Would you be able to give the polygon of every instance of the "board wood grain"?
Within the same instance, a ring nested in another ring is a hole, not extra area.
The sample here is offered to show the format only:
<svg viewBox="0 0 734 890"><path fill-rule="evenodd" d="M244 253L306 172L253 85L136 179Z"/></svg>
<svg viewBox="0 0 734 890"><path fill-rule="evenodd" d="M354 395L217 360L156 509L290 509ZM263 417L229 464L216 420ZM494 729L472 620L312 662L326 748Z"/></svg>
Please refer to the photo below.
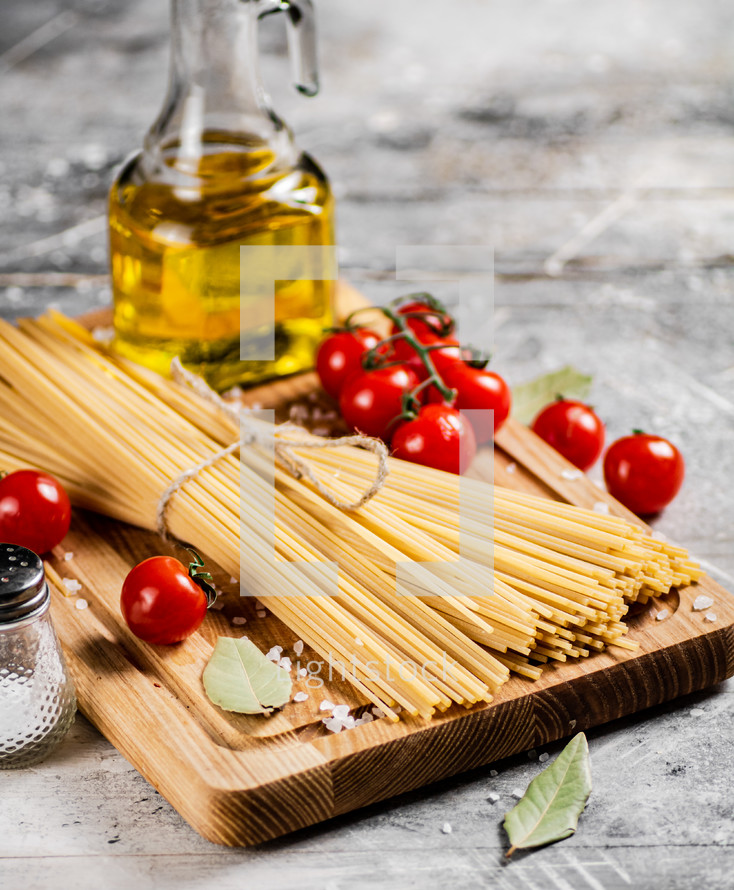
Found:
<svg viewBox="0 0 734 890"><path fill-rule="evenodd" d="M201 673L218 635L247 635L264 650L277 643L291 656L296 635L270 614L259 618L250 598L240 598L238 586L219 574L223 610L209 612L200 632L176 647L149 647L127 631L119 609L119 589L129 568L148 555L173 551L154 535L98 516L77 514L71 532L50 563L53 574L79 580L90 608L80 611L62 583L53 583L53 616L77 686L81 710L204 838L231 846L258 843L437 780L715 684L734 673L734 598L709 578L664 598L669 617L659 622L654 616L664 601L654 600L629 621L638 652L612 648L582 660L548 665L538 681L512 678L489 704L466 709L456 706L428 722L410 717L394 726L381 718L334 736L323 728L319 706L322 699L346 703L358 714L368 704L337 676L317 689L300 679L293 685L310 696L267 719L229 714L210 704L203 691ZM604 500L612 512L630 517L626 510L585 478L564 479L565 460L523 426L509 420L498 436L496 450L479 455L472 472L511 487L585 507ZM313 392L318 382L311 373L250 390L248 400L287 414L288 406ZM703 592L715 599L715 623L692 609L693 598ZM363 299L347 286L340 286L340 306L345 312ZM98 312L88 323L108 324L110 315ZM302 664L319 658L307 649L300 658ZM233 617L246 618L245 626L231 624Z"/></svg>

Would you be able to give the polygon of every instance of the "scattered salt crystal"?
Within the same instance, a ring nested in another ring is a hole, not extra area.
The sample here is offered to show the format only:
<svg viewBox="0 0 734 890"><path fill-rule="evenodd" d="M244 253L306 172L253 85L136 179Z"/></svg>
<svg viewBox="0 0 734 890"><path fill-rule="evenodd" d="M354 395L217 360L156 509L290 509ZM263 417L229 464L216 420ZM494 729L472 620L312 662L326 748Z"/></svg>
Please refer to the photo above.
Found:
<svg viewBox="0 0 734 890"><path fill-rule="evenodd" d="M298 670L297 676L300 678L304 678L307 676L308 672L306 668L302 668Z"/></svg>
<svg viewBox="0 0 734 890"><path fill-rule="evenodd" d="M600 514L609 515L610 511L609 505L605 502L599 501L593 504L593 511Z"/></svg>
<svg viewBox="0 0 734 890"><path fill-rule="evenodd" d="M535 749L530 749L527 753L527 757L532 760L537 758L537 750Z"/></svg>
<svg viewBox="0 0 734 890"><path fill-rule="evenodd" d="M522 791L518 789L513 789L511 793L513 798L514 798L518 800L522 799L523 795Z"/></svg>
<svg viewBox="0 0 734 890"><path fill-rule="evenodd" d="M303 692L298 692L293 696L293 701L298 702L302 702L307 700L309 696Z"/></svg>
<svg viewBox="0 0 734 890"><path fill-rule="evenodd" d="M355 727L356 723L355 718L349 715L341 720L344 729L351 729Z"/></svg>
<svg viewBox="0 0 734 890"><path fill-rule="evenodd" d="M401 713L403 709L402 708L401 706L397 704L393 706L392 710L397 714Z"/></svg>
<svg viewBox="0 0 734 890"><path fill-rule="evenodd" d="M545 752L539 756L539 762L543 762L542 763L546 762L549 758L549 754Z"/></svg>
<svg viewBox="0 0 734 890"><path fill-rule="evenodd" d="M506 472L509 474L513 474L516 472L517 468L517 464L515 462L509 463L506 468Z"/></svg>
<svg viewBox="0 0 734 890"><path fill-rule="evenodd" d="M81 590L82 586L80 582L75 579L63 578L62 582L67 590L71 593L75 593Z"/></svg>
<svg viewBox="0 0 734 890"><path fill-rule="evenodd" d="M694 708L689 711L691 716L698 717L702 716L706 713L703 709L699 708Z"/></svg>
<svg viewBox="0 0 734 890"><path fill-rule="evenodd" d="M571 481L576 480L583 477L584 473L578 469L574 470L568 469L564 469L561 473L561 478Z"/></svg>
<svg viewBox="0 0 734 890"><path fill-rule="evenodd" d="M239 626L243 625L247 623L247 619L241 616L236 616L231 619L231 623L234 625Z"/></svg>
<svg viewBox="0 0 734 890"><path fill-rule="evenodd" d="M576 719L572 719L569 724L570 728L570 729L574 729L577 723L577 721Z"/></svg>
<svg viewBox="0 0 734 890"><path fill-rule="evenodd" d="M446 822L445 822L442 827L441 831L445 834L451 834L452 832L452 827L450 823Z"/></svg>
<svg viewBox="0 0 734 890"><path fill-rule="evenodd" d="M656 620L660 621L666 618L670 613L669 609L665 608L657 612L656 616Z"/></svg>
<svg viewBox="0 0 734 890"><path fill-rule="evenodd" d="M385 716L385 713L378 707L373 707L372 712L375 718L381 718Z"/></svg>
<svg viewBox="0 0 734 890"><path fill-rule="evenodd" d="M266 611L263 609L257 609L256 612L257 617L261 618L265 618L266 616Z"/></svg>
<svg viewBox="0 0 734 890"><path fill-rule="evenodd" d="M493 803L497 802L500 798L499 794L495 792L491 792L488 796L488 800L492 803Z"/></svg>
<svg viewBox="0 0 734 890"><path fill-rule="evenodd" d="M233 576L231 576L229 580L230 585L231 584L235 584L238 583L238 579Z"/></svg>
<svg viewBox="0 0 734 890"><path fill-rule="evenodd" d="M490 777L497 777L499 774L497 770L492 769L491 771L490 769Z"/></svg>
<svg viewBox="0 0 734 890"><path fill-rule="evenodd" d="M715 622L717 619L717 615L713 612L709 612L704 615L704 620L711 622Z"/></svg>
<svg viewBox="0 0 734 890"><path fill-rule="evenodd" d="M74 557L74 553L70 551L64 554L64 560L67 561L71 561Z"/></svg>
<svg viewBox="0 0 734 890"><path fill-rule="evenodd" d="M215 611L221 611L224 607L224 603L221 598L217 598L212 604L209 608Z"/></svg>
<svg viewBox="0 0 734 890"><path fill-rule="evenodd" d="M75 608L78 610L83 610L87 608L89 604L86 599L80 598L75 603Z"/></svg>
<svg viewBox="0 0 734 890"><path fill-rule="evenodd" d="M280 659L278 663L281 668L289 672L291 671L292 667L292 663L290 657L285 656Z"/></svg>
<svg viewBox="0 0 734 890"><path fill-rule="evenodd" d="M698 595L694 601L692 607L693 611L703 611L710 608L714 603L713 598L703 595Z"/></svg>
<svg viewBox="0 0 734 890"><path fill-rule="evenodd" d="M327 710L332 712L334 708L334 704L327 700L323 700L320 705L319 710L323 711Z"/></svg>
<svg viewBox="0 0 734 890"><path fill-rule="evenodd" d="M282 647L276 646L271 648L266 655L266 658L276 663L278 663L281 657Z"/></svg>
<svg viewBox="0 0 734 890"><path fill-rule="evenodd" d="M362 725L373 721L374 719L373 715L369 712L365 712L364 714L355 721L355 725Z"/></svg>
<svg viewBox="0 0 734 890"><path fill-rule="evenodd" d="M337 719L344 720L349 714L350 708L346 705L339 705L332 708L332 716Z"/></svg>
<svg viewBox="0 0 734 890"><path fill-rule="evenodd" d="M297 657L302 654L304 647L304 642L301 640L299 640L294 643L293 650Z"/></svg>
<svg viewBox="0 0 734 890"><path fill-rule="evenodd" d="M342 721L338 720L334 718L330 718L324 721L325 728L330 731L335 733L339 733L343 727Z"/></svg>
<svg viewBox="0 0 734 890"><path fill-rule="evenodd" d="M364 644L362 640L360 638L356 637L355 637L354 641L357 646L364 646Z"/></svg>

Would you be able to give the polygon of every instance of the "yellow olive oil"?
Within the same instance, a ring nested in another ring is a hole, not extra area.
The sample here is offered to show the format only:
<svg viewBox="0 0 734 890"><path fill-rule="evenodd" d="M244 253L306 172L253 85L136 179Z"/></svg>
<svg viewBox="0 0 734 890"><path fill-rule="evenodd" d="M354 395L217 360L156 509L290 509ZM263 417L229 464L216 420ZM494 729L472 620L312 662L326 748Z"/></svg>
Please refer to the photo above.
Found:
<svg viewBox="0 0 734 890"><path fill-rule="evenodd" d="M241 143L227 145L218 133L201 156L189 160L177 149L163 162L164 176L148 176L143 170L144 154L135 155L123 168L110 193L110 245L116 348L121 354L165 374L175 356L219 391L301 371L313 365L314 354L324 327L331 322L333 282L307 279L275 281L274 319L272 298L250 295L240 289L240 246L314 246L334 244L333 201L326 177L309 157L302 154L294 166L283 169L268 148ZM263 359L264 345L274 342L274 359Z"/></svg>

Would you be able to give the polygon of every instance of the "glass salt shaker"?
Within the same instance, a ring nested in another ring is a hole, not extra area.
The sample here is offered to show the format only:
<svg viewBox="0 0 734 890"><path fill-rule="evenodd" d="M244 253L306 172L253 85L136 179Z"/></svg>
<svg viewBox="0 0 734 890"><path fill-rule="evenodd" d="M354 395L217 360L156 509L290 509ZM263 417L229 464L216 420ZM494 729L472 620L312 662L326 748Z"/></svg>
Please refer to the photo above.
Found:
<svg viewBox="0 0 734 890"><path fill-rule="evenodd" d="M0 544L0 769L23 767L41 760L60 742L70 727L76 710L75 692L49 614L50 594L41 559L28 549L13 544Z"/></svg>

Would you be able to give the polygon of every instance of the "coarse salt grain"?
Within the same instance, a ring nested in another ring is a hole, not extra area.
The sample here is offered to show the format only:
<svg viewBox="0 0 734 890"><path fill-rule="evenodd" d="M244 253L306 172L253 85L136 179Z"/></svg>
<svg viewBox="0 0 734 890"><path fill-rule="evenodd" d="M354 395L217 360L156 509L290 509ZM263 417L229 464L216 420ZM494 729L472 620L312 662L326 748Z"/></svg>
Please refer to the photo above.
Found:
<svg viewBox="0 0 734 890"><path fill-rule="evenodd" d="M527 753L527 757L532 760L537 758L537 753L536 749L530 749Z"/></svg>
<svg viewBox="0 0 734 890"><path fill-rule="evenodd" d="M80 582L75 579L64 578L63 583L66 589L71 593L75 593L81 590L82 586Z"/></svg>
<svg viewBox="0 0 734 890"><path fill-rule="evenodd" d="M75 608L78 610L83 610L88 608L89 604L86 599L80 598L75 603Z"/></svg>
<svg viewBox="0 0 734 890"><path fill-rule="evenodd" d="M328 710L329 711L333 711L334 707L334 704L327 700L323 700L319 706L319 710L322 711Z"/></svg>
<svg viewBox="0 0 734 890"><path fill-rule="evenodd" d="M243 625L247 623L247 619L241 616L236 616L231 619L231 624L238 626Z"/></svg>
<svg viewBox="0 0 734 890"><path fill-rule="evenodd" d="M341 720L344 729L351 729L355 727L356 723L355 718L349 715Z"/></svg>
<svg viewBox="0 0 734 890"><path fill-rule="evenodd" d="M441 831L445 834L451 834L452 832L452 827L450 823L446 822L445 822L442 827Z"/></svg>
<svg viewBox="0 0 734 890"><path fill-rule="evenodd" d="M217 598L211 605L209 608L215 611L221 611L224 607L224 603L221 598Z"/></svg>
<svg viewBox="0 0 734 890"><path fill-rule="evenodd" d="M523 795L522 791L518 789L513 789L511 793L513 798L514 798L518 800L522 799Z"/></svg>
<svg viewBox="0 0 734 890"><path fill-rule="evenodd" d="M509 463L506 468L506 472L509 474L513 474L516 472L517 468L517 464L515 462Z"/></svg>
<svg viewBox="0 0 734 890"><path fill-rule="evenodd" d="M266 617L267 612L263 609L257 609L256 612L257 617L262 618Z"/></svg>
<svg viewBox="0 0 734 890"><path fill-rule="evenodd" d="M266 658L276 663L278 663L281 657L282 647L276 646L271 648L266 655Z"/></svg>
<svg viewBox="0 0 734 890"><path fill-rule="evenodd" d="M491 792L488 796L488 800L492 803L493 803L497 802L500 798L499 794L495 792Z"/></svg>
<svg viewBox="0 0 734 890"><path fill-rule="evenodd" d="M74 557L74 553L70 551L64 554L64 560L67 561L71 561Z"/></svg>
<svg viewBox="0 0 734 890"><path fill-rule="evenodd" d="M281 668L289 672L291 671L292 667L292 663L290 657L285 656L280 659L278 663Z"/></svg>
<svg viewBox="0 0 734 890"><path fill-rule="evenodd" d="M539 757L539 762L545 763L548 760L550 755L548 753L544 752Z"/></svg>
<svg viewBox="0 0 734 890"><path fill-rule="evenodd" d="M714 603L713 598L703 595L698 595L695 599L692 605L692 611L704 611L710 608Z"/></svg>
<svg viewBox="0 0 734 890"><path fill-rule="evenodd" d="M497 770L492 769L491 771L490 769L490 777L497 777L499 774Z"/></svg>
<svg viewBox="0 0 734 890"><path fill-rule="evenodd" d="M334 718L330 718L326 720L325 719L324 724L327 730L334 733L338 733L342 730L343 726L342 721L338 720Z"/></svg>
<svg viewBox="0 0 734 890"><path fill-rule="evenodd" d="M337 719L344 720L349 714L350 708L346 705L339 705L332 708L332 716Z"/></svg>
<svg viewBox="0 0 734 890"><path fill-rule="evenodd" d="M308 674L308 672L306 668L300 668L298 671L297 676L300 678L305 678Z"/></svg>
<svg viewBox="0 0 734 890"><path fill-rule="evenodd" d="M579 479L583 477L584 473L578 469L574 470L568 469L564 469L561 473L561 478L571 481Z"/></svg>
<svg viewBox="0 0 734 890"><path fill-rule="evenodd" d="M231 576L229 580L230 585L231 584L235 584L238 583L238 579L233 576Z"/></svg>
<svg viewBox="0 0 734 890"><path fill-rule="evenodd" d="M364 644L362 640L358 637L355 637L354 641L357 646L364 646Z"/></svg>
<svg viewBox="0 0 734 890"><path fill-rule="evenodd" d="M382 718L386 715L385 714L379 707L373 707L372 712L375 718Z"/></svg>
<svg viewBox="0 0 734 890"><path fill-rule="evenodd" d="M308 694L302 692L298 692L294 695L293 700L295 702L301 702L305 701L309 698Z"/></svg>
<svg viewBox="0 0 734 890"><path fill-rule="evenodd" d="M605 502L599 501L593 504L593 511L605 515L609 515L610 511L609 505Z"/></svg>
<svg viewBox="0 0 734 890"><path fill-rule="evenodd" d="M665 608L657 612L656 616L656 620L660 621L666 618L670 613L669 609Z"/></svg>
<svg viewBox="0 0 734 890"><path fill-rule="evenodd" d="M689 713L691 716L698 717L702 716L706 713L703 709L699 708L692 708Z"/></svg>
<svg viewBox="0 0 734 890"><path fill-rule="evenodd" d="M301 640L297 640L294 645L293 648L294 653L298 656L302 654L304 647L304 642Z"/></svg>
<svg viewBox="0 0 734 890"><path fill-rule="evenodd" d="M570 728L570 729L574 729L577 723L577 721L576 719L572 719L569 724Z"/></svg>
<svg viewBox="0 0 734 890"><path fill-rule="evenodd" d="M374 721L374 717L370 712L366 712L360 717L355 721L355 725L361 725L372 722Z"/></svg>
<svg viewBox="0 0 734 890"><path fill-rule="evenodd" d="M711 622L715 622L717 619L717 615L713 612L709 612L704 615L704 620Z"/></svg>

